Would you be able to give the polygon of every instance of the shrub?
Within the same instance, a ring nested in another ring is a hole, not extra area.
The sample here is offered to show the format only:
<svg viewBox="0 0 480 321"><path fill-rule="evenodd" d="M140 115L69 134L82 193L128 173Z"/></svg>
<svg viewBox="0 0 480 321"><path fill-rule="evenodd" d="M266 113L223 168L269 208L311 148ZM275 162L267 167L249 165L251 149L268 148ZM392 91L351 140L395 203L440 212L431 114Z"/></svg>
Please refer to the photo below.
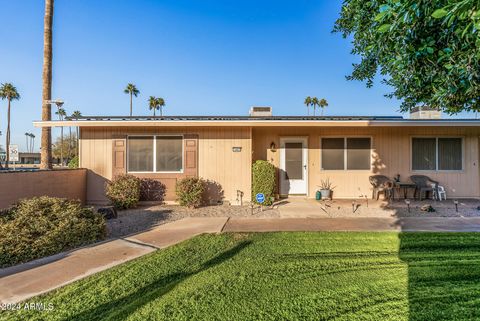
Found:
<svg viewBox="0 0 480 321"><path fill-rule="evenodd" d="M140 197L140 201L156 201L163 202L164 200L166 190L166 186L158 180L147 178L141 178Z"/></svg>
<svg viewBox="0 0 480 321"><path fill-rule="evenodd" d="M264 205L271 205L275 190L275 166L267 161L257 160L252 167L252 173L253 177L252 182L252 198L253 202L257 203L256 200L255 195L259 193L263 193L265 197Z"/></svg>
<svg viewBox="0 0 480 321"><path fill-rule="evenodd" d="M203 179L195 177L188 177L177 181L176 186L176 192L177 200L182 206L186 206L190 208L194 208L199 207L202 203L203 194L205 190L205 182Z"/></svg>
<svg viewBox="0 0 480 321"><path fill-rule="evenodd" d="M22 200L12 207L1 212L0 217L0 267L4 267L51 255L103 239L106 234L105 221L101 215L94 213L92 209L84 207L77 201L43 196Z"/></svg>
<svg viewBox="0 0 480 321"><path fill-rule="evenodd" d="M124 174L115 176L113 180L107 183L106 188L106 194L109 199L114 206L119 209L127 209L133 207L137 205L140 199L140 194L141 180L135 176L126 174Z"/></svg>
<svg viewBox="0 0 480 321"><path fill-rule="evenodd" d="M75 169L79 167L79 160L78 156L73 157L70 161L69 160L68 167L71 169Z"/></svg>

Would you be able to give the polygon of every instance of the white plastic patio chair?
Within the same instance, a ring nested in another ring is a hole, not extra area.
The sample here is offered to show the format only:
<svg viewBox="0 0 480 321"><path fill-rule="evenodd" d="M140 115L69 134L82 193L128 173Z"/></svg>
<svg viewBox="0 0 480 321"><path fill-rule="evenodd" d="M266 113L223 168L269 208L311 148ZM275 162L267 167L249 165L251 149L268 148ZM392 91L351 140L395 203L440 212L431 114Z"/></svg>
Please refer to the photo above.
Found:
<svg viewBox="0 0 480 321"><path fill-rule="evenodd" d="M442 197L443 195L443 200L446 200L446 192L444 187L439 185L438 186L436 190L435 188L435 184L431 184L431 185L433 189L433 198L437 200L442 201ZM438 191L438 196L437 194Z"/></svg>

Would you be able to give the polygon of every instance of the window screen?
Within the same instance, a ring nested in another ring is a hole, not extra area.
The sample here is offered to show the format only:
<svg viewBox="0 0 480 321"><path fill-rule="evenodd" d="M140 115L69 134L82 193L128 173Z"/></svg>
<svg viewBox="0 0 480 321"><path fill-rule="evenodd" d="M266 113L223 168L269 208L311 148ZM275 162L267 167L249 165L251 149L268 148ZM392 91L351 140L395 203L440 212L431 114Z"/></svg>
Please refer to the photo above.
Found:
<svg viewBox="0 0 480 321"><path fill-rule="evenodd" d="M285 143L285 168L286 174L288 179L303 179L303 143Z"/></svg>
<svg viewBox="0 0 480 321"><path fill-rule="evenodd" d="M462 170L462 138L438 138L438 170Z"/></svg>
<svg viewBox="0 0 480 321"><path fill-rule="evenodd" d="M181 171L183 166L183 158L182 141L183 141L181 136L156 136L156 172L169 171Z"/></svg>
<svg viewBox="0 0 480 321"><path fill-rule="evenodd" d="M137 172L149 172L153 171L153 137L142 137L128 137L128 171Z"/></svg>
<svg viewBox="0 0 480 321"><path fill-rule="evenodd" d="M345 143L344 138L322 138L321 143L322 147L321 155L322 159L321 162L323 170L344 170L344 147Z"/></svg>
<svg viewBox="0 0 480 321"><path fill-rule="evenodd" d="M371 142L370 138L347 138L347 170L369 170L371 166Z"/></svg>
<svg viewBox="0 0 480 321"><path fill-rule="evenodd" d="M412 138L412 170L436 170L436 138Z"/></svg>

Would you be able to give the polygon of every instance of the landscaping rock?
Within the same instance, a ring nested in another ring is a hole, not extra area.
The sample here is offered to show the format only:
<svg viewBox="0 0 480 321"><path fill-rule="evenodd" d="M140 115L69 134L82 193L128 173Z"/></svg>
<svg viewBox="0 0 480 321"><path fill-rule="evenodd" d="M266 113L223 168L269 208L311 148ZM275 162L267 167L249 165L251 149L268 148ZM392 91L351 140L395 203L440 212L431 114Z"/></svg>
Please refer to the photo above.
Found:
<svg viewBox="0 0 480 321"><path fill-rule="evenodd" d="M115 219L119 216L118 215L116 209L112 206L108 206L110 207L103 207L98 209L97 212L103 216L106 220Z"/></svg>

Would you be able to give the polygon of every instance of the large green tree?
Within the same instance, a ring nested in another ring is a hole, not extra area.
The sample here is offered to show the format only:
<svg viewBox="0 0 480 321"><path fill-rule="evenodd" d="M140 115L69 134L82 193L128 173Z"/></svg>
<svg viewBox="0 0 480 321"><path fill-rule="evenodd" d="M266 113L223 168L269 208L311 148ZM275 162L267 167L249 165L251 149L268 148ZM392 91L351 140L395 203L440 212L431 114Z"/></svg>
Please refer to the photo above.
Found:
<svg viewBox="0 0 480 321"><path fill-rule="evenodd" d="M342 33L345 38L351 39L353 46L352 53L361 57L360 62L353 65L353 71L346 79L365 81L369 88L378 72L383 76L383 82L393 87L393 92L386 95L402 100L400 110L406 112L419 105L426 105L453 114L463 111L479 111L480 104L480 1L475 0L345 0L339 17L333 31Z"/></svg>

